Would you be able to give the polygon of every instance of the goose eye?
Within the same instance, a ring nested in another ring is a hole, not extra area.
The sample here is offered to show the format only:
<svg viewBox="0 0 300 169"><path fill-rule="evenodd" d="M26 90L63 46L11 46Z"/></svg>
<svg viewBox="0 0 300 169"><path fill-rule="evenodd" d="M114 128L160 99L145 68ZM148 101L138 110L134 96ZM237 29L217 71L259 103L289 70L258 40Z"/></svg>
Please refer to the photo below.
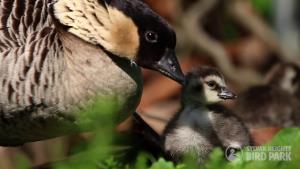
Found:
<svg viewBox="0 0 300 169"><path fill-rule="evenodd" d="M145 34L145 40L146 38L147 42L152 43L157 43L158 41L158 37L157 33L156 33L152 31L147 31Z"/></svg>
<svg viewBox="0 0 300 169"><path fill-rule="evenodd" d="M208 81L207 84L210 88L216 88L217 86L216 82L214 81Z"/></svg>

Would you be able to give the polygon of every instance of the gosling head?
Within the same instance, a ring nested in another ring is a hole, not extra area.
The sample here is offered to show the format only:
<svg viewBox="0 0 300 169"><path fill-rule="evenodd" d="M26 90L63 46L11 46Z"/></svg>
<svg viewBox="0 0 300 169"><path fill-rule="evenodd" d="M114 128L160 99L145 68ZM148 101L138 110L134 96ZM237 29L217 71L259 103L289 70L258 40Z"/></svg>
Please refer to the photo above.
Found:
<svg viewBox="0 0 300 169"><path fill-rule="evenodd" d="M288 92L293 95L299 95L300 97L300 68L298 65L291 63L281 63L279 64L274 66L271 70L267 75L265 80L268 85L279 87L284 90Z"/></svg>
<svg viewBox="0 0 300 169"><path fill-rule="evenodd" d="M186 75L186 82L183 88L183 101L186 102L197 102L209 104L214 104L224 100L233 99L237 97L234 93L229 90L226 85L223 77L215 68L209 67L200 67L190 72Z"/></svg>
<svg viewBox="0 0 300 169"><path fill-rule="evenodd" d="M154 12L145 4L140 0L56 0L50 7L50 11L52 11L54 18L67 29L67 31L84 40L90 43L101 47L108 52L117 56L125 58L131 61L136 62L139 66L151 69L159 72L168 77L181 83L183 83L185 78L182 72L174 51L176 44L176 36L173 30L166 21Z"/></svg>

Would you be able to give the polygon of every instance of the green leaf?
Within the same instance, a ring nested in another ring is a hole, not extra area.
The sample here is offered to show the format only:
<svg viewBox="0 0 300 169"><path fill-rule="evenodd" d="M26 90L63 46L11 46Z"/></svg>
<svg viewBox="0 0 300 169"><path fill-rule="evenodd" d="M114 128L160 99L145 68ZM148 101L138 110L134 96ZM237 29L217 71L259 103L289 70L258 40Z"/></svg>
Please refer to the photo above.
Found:
<svg viewBox="0 0 300 169"><path fill-rule="evenodd" d="M20 154L21 155L17 155L15 161L17 165L16 164L16 169L29 169L30 167L30 162L24 155Z"/></svg>
<svg viewBox="0 0 300 169"><path fill-rule="evenodd" d="M273 6L273 2L275 1L271 0L251 0L252 3L254 7L261 15L265 17L270 18L271 13L272 15Z"/></svg>
<svg viewBox="0 0 300 169"><path fill-rule="evenodd" d="M161 158L157 161L157 162L152 165L149 169L176 169L176 167L175 167L173 162L168 162L165 160Z"/></svg>

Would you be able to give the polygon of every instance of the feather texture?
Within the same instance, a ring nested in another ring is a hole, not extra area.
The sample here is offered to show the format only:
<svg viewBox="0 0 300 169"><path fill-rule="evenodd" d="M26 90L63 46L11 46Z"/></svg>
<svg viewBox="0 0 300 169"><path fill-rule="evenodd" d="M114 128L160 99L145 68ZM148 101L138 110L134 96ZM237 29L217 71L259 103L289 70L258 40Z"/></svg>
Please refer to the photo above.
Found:
<svg viewBox="0 0 300 169"><path fill-rule="evenodd" d="M78 37L55 26L54 21L49 13L48 0L0 0L0 89L1 93L0 98L0 144L4 145L9 144L21 144L25 142L38 140L66 134L76 130L76 120L71 112L75 109L76 105L84 105L87 101L95 96L108 97L116 98L117 103L121 108L120 112L125 113L132 113L140 100L142 83L140 69L126 60L109 56L100 48L85 41Z"/></svg>
<svg viewBox="0 0 300 169"><path fill-rule="evenodd" d="M100 4L98 0L60 0L53 5L53 10L55 16L62 24L70 27L68 31L86 41L95 44L100 44L108 50L119 56L128 58L133 59L137 54L139 46L139 40L138 29L132 19L128 17L116 8L110 6L106 4Z"/></svg>

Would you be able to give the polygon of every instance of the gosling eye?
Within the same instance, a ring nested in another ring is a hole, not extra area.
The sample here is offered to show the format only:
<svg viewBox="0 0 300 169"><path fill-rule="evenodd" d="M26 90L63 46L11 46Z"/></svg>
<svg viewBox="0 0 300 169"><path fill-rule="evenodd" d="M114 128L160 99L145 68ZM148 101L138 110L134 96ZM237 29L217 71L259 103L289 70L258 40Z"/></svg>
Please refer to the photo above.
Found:
<svg viewBox="0 0 300 169"><path fill-rule="evenodd" d="M145 34L145 38L147 42L152 43L157 43L158 41L158 34L153 31L147 31Z"/></svg>
<svg viewBox="0 0 300 169"><path fill-rule="evenodd" d="M214 81L209 81L205 83L209 86L209 87L213 89L217 88L217 83Z"/></svg>

